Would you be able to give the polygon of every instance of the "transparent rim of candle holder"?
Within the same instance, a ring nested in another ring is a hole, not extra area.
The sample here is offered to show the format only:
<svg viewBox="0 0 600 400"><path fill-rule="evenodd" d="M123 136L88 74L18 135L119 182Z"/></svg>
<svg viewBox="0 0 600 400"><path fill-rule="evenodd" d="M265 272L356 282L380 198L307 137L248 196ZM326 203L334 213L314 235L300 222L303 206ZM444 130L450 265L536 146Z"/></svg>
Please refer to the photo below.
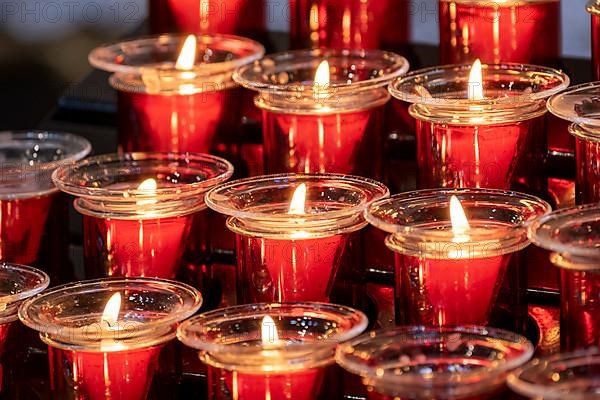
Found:
<svg viewBox="0 0 600 400"><path fill-rule="evenodd" d="M390 97L384 88L395 78L405 74L409 68L409 62L403 57L394 53L378 50L321 49L291 51L273 54L238 69L233 76L234 80L245 88L259 92L254 103L261 109L277 113L294 114L324 115L339 113L348 113L378 107L388 102ZM315 84L314 79L319 66L324 60L329 63L330 82L325 84Z"/></svg>
<svg viewBox="0 0 600 400"><path fill-rule="evenodd" d="M57 191L51 179L52 172L58 167L76 162L87 156L91 150L91 144L87 139L69 133L42 131L1 131L0 136L0 200L11 200L39 196Z"/></svg>
<svg viewBox="0 0 600 400"><path fill-rule="evenodd" d="M518 122L533 119L546 113L546 99L568 87L570 80L567 75L557 69L533 65L505 63L505 64L482 64L484 100L469 100L469 93L480 86L469 81L472 64L438 66L414 71L393 81L388 88L394 98L412 104L409 110L412 116L420 120L441 124L462 125L496 125Z"/></svg>
<svg viewBox="0 0 600 400"><path fill-rule="evenodd" d="M205 209L204 195L208 190L230 178L233 173L233 165L223 158L205 154L171 153L154 153L148 152L104 155L87 159L75 164L59 168L53 173L52 178L59 190L78 197L75 203L76 208L83 214L102 218L131 219L151 219L185 215ZM156 179L158 186L157 190L139 189L138 185L150 178Z"/></svg>
<svg viewBox="0 0 600 400"><path fill-rule="evenodd" d="M518 394L534 399L555 400L567 399L572 400L597 400L600 389L600 383L597 372L600 368L600 354L598 347L569 353L564 353L544 358L534 360L510 374L507 379L509 387Z"/></svg>
<svg viewBox="0 0 600 400"><path fill-rule="evenodd" d="M55 287L23 302L19 310L19 317L25 325L39 332L41 340L53 347L69 350L95 352L113 352L151 347L167 342L176 336L176 325L196 313L202 305L202 296L198 290L186 284L162 279L138 278L113 278L78 282ZM121 293L121 306L116 328L102 320L104 309L111 296L117 292Z"/></svg>
<svg viewBox="0 0 600 400"><path fill-rule="evenodd" d="M344 306L332 304L307 302L305 303L266 303L237 306L204 313L182 323L178 329L178 339L188 346L200 350L201 358L205 363L217 368L248 373L278 373L291 372L316 368L332 364L334 360L335 347L340 343L358 336L367 328L368 320L365 314L360 311ZM275 341L274 334L270 333L274 341L264 345L261 332L262 322L265 316L271 317L275 324L271 329L277 329L279 341Z"/></svg>
<svg viewBox="0 0 600 400"><path fill-rule="evenodd" d="M109 72L132 73L136 75L141 67L168 68L174 66L186 38L189 34L164 34L142 37L130 40L115 42L98 47L92 50L88 57L91 65L99 69ZM264 46L258 42L241 36L218 34L197 34L197 40L198 52L205 50L210 50L214 53L223 53L224 60L219 59L215 62L206 62L196 66L200 74L208 75L214 71L226 69L232 71L239 67L259 59L264 55ZM158 60L147 59L152 56L156 56Z"/></svg>
<svg viewBox="0 0 600 400"><path fill-rule="evenodd" d="M591 140L598 141L600 126L600 100L598 100L600 93L600 82L592 82L571 87L564 91L553 96L548 100L547 107L550 112L561 119L572 122L578 127L575 131L571 133L585 140Z"/></svg>
<svg viewBox="0 0 600 400"><path fill-rule="evenodd" d="M557 3L561 0L494 0L483 2L480 0L440 0L443 2L461 4L476 6L487 7L512 7L522 5L542 4L547 3Z"/></svg>
<svg viewBox="0 0 600 400"><path fill-rule="evenodd" d="M260 59L265 53L264 46L253 40L233 35L209 34L196 35L197 41L197 57L203 61L196 64L191 70L179 71L175 69L175 64L187 35L181 34L166 34L157 36L151 36L108 44L94 49L89 56L89 62L96 68L115 73L110 80L112 86L119 90L130 92L170 94L191 94L233 87L232 75L236 68Z"/></svg>
<svg viewBox="0 0 600 400"><path fill-rule="evenodd" d="M230 217L226 225L234 232L248 236L279 239L312 239L357 231L367 225L363 215L364 211L372 201L389 196L389 189L381 183L368 178L335 174L277 174L243 179L224 184L209 191L206 196L207 207ZM305 205L306 213L302 214L288 212L294 192L301 184L305 184L307 188Z"/></svg>
<svg viewBox="0 0 600 400"><path fill-rule="evenodd" d="M11 322L18 319L18 308L22 301L35 295L43 291L49 286L50 278L45 272L29 266L1 262L0 267L0 324Z"/></svg>
<svg viewBox="0 0 600 400"><path fill-rule="evenodd" d="M566 269L600 273L600 235L593 237L594 232L600 233L600 207L596 203L572 208L559 210L540 218L533 222L529 228L529 235L531 242L542 248L553 252L551 259L556 266Z"/></svg>
<svg viewBox="0 0 600 400"><path fill-rule="evenodd" d="M436 327L409 326L371 332L339 346L336 353L336 360L341 367L352 373L362 377L365 383L377 391L387 395L424 399L435 397L451 398L476 395L492 391L504 384L505 376L509 371L522 365L530 359L534 351L534 347L526 338L508 331L492 328L471 326L463 327ZM436 361L449 369L454 365L458 371L436 371L432 374L432 366ZM423 365L424 369L419 369L419 365Z"/></svg>
<svg viewBox="0 0 600 400"><path fill-rule="evenodd" d="M529 245L526 228L537 218L551 212L551 206L543 200L531 195L516 192L490 189L427 189L397 195L372 203L366 213L366 220L375 227L391 234L386 240L387 246L393 251L413 256L446 259L450 256L455 259L492 257L515 252ZM452 229L449 206L452 195L460 200L471 228L461 236L456 234Z"/></svg>

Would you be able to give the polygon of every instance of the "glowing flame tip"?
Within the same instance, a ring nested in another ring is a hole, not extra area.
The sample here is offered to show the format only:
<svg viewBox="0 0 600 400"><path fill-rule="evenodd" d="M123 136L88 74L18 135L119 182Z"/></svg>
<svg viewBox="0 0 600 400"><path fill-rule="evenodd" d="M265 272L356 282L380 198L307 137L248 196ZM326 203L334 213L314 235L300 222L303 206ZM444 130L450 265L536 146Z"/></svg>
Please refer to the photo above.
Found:
<svg viewBox="0 0 600 400"><path fill-rule="evenodd" d="M117 292L111 296L106 305L101 318L101 322L109 326L109 327L113 327L117 325L118 320L121 307L121 294Z"/></svg>
<svg viewBox="0 0 600 400"><path fill-rule="evenodd" d="M482 66L481 62L478 58L473 64L470 72L468 86L468 99L475 101L482 100L484 99L483 86L483 79Z"/></svg>
<svg viewBox="0 0 600 400"><path fill-rule="evenodd" d="M450 200L450 217L452 226L452 230L455 236L463 236L467 233L470 228L470 226L464 210L459 199L455 196L452 196Z"/></svg>
<svg viewBox="0 0 600 400"><path fill-rule="evenodd" d="M290 205L289 212L290 215L301 215L305 214L305 207L307 190L307 186L303 183L296 188L293 195Z"/></svg>
<svg viewBox="0 0 600 400"><path fill-rule="evenodd" d="M264 316L261 322L261 339L263 345L271 345L275 344L279 341L279 337L275 323L275 321L269 316Z"/></svg>
<svg viewBox="0 0 600 400"><path fill-rule="evenodd" d="M188 35L184 43L181 51L177 60L175 68L178 70L187 71L192 70L195 64L196 55L197 39L195 35Z"/></svg>

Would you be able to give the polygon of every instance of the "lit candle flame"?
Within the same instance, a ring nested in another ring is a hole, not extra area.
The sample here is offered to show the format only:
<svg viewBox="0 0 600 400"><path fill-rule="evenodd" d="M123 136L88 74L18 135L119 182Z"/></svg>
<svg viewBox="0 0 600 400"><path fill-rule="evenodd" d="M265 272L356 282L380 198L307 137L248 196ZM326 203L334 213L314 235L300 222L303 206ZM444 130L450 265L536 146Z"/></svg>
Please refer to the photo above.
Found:
<svg viewBox="0 0 600 400"><path fill-rule="evenodd" d="M319 65L316 71L314 81L314 86L318 93L329 86L330 82L330 67L328 61L324 59Z"/></svg>
<svg viewBox="0 0 600 400"><path fill-rule="evenodd" d="M276 345L279 341L279 337L275 323L275 321L269 316L264 316L261 322L261 338L263 346L269 346Z"/></svg>
<svg viewBox="0 0 600 400"><path fill-rule="evenodd" d="M468 233L470 229L470 226L464 210L459 199L455 196L452 196L450 200L450 217L452 226L452 230L454 234L454 242L463 242L468 241Z"/></svg>
<svg viewBox="0 0 600 400"><path fill-rule="evenodd" d="M481 62L478 58L473 64L470 72L468 86L468 99L475 101L482 100L484 99L483 86L483 79L482 66Z"/></svg>
<svg viewBox="0 0 600 400"><path fill-rule="evenodd" d="M106 324L110 328L116 327L118 322L119 315L121 306L121 294L117 292L118 293L113 294L106 304L105 308L102 315L101 320L102 324Z"/></svg>
<svg viewBox="0 0 600 400"><path fill-rule="evenodd" d="M155 197L150 199L137 201L136 204L141 206L146 205L151 205L157 203L156 196L158 186L156 180L151 178L145 180L138 185L137 190L146 193L143 193L144 196Z"/></svg>
<svg viewBox="0 0 600 400"><path fill-rule="evenodd" d="M195 64L196 54L197 40L195 35L189 35L186 39L183 46L176 63L175 68L178 70L187 71L192 70Z"/></svg>
<svg viewBox="0 0 600 400"><path fill-rule="evenodd" d="M303 183L295 189L290 205L289 212L290 215L302 215L306 214L305 207L307 190L307 186Z"/></svg>

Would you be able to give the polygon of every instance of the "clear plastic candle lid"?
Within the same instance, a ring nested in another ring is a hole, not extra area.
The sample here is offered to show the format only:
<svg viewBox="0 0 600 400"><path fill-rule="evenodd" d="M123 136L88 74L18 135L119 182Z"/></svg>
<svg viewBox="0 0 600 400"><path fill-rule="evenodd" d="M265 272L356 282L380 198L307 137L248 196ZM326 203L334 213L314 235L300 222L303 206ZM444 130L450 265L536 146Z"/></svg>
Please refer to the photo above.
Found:
<svg viewBox="0 0 600 400"><path fill-rule="evenodd" d="M81 159L88 155L91 150L91 144L84 138L70 134L40 131L22 132L6 132L0 132L0 199L9 200L46 194L56 189L51 179L52 172L60 166L72 163Z"/></svg>
<svg viewBox="0 0 600 400"><path fill-rule="evenodd" d="M427 400L434 398L456 398L469 397L492 392L503 385L506 373L522 365L530 359L534 350L533 346L525 337L503 330L479 327L432 328L417 326L371 332L339 346L336 355L337 363L348 371L362 377L365 383L376 391L385 395Z"/></svg>
<svg viewBox="0 0 600 400"><path fill-rule="evenodd" d="M332 174L279 174L238 180L216 187L207 194L206 202L209 207L218 212L231 217L228 222L228 227L237 233L253 236L278 239L301 239L326 237L358 230L366 225L363 213L371 202L389 196L389 189L381 183L367 178L353 176Z"/></svg>
<svg viewBox="0 0 600 400"><path fill-rule="evenodd" d="M345 306L321 303L275 303L273 304L254 304L234 307L212 311L195 317L181 324L178 330L178 338L186 345L201 351L203 361L216 367L234 371L253 373L274 372L287 372L314 368L333 363L335 348L339 343L354 338L363 332L368 324L367 317L361 312Z"/></svg>
<svg viewBox="0 0 600 400"><path fill-rule="evenodd" d="M517 192L487 189L438 189L417 191L393 196L373 203L368 209L366 215L368 222L380 229L391 234L386 241L387 245L395 251L409 255L433 258L477 258L498 256L520 250L528 245L527 230L528 225L537 218L550 212L550 205L537 197ZM453 196L457 199L469 225L457 233L452 220L451 205Z"/></svg>
<svg viewBox="0 0 600 400"><path fill-rule="evenodd" d="M40 333L42 340L52 346L71 350L92 351L122 351L154 346L165 342L174 338L177 324L194 314L201 307L202 299L200 292L191 286L177 282L158 279L140 278L106 279L80 282L56 287L23 302L19 312L19 317L24 324ZM109 302L114 306L109 318L107 311ZM116 304L114 304L115 295L119 296Z"/></svg>
<svg viewBox="0 0 600 400"><path fill-rule="evenodd" d="M35 268L18 264L0 263L0 325L17 319L17 310L21 301L37 294L47 288L50 282L48 275L44 272Z"/></svg>
<svg viewBox="0 0 600 400"><path fill-rule="evenodd" d="M578 207L556 211L537 220L530 226L529 233L532 242L538 246L556 253L552 258L556 265L564 268L577 270L600 271L600 205L587 205Z"/></svg>
<svg viewBox="0 0 600 400"><path fill-rule="evenodd" d="M177 94L178 93L189 94L222 89L232 86L231 75L236 68L261 58L264 54L264 48L260 43L246 38L230 35L196 35L196 46L193 52L194 59L193 66L185 68L177 68L177 62L182 52L187 35L179 34L165 34L104 45L93 50L89 56L90 63L97 68L116 73L111 79L111 84L119 90L147 93Z"/></svg>
<svg viewBox="0 0 600 400"><path fill-rule="evenodd" d="M481 64L481 82L475 81L472 75L473 64L439 66L415 71L393 81L389 87L390 93L396 98L405 102L412 103L411 114L417 118L439 123L462 124L499 124L530 119L543 114L545 110L545 99L566 88L570 82L568 76L558 70L541 66L505 63L507 64ZM472 96L476 88L482 91L480 96Z"/></svg>
<svg viewBox="0 0 600 400"><path fill-rule="evenodd" d="M556 400L597 400L600 396L600 353L597 348L593 348L572 353L560 354L546 358L536 359L509 375L507 381L511 389L521 395L533 399Z"/></svg>
<svg viewBox="0 0 600 400"><path fill-rule="evenodd" d="M346 112L374 107L388 101L389 95L382 89L393 79L406 73L409 68L409 63L405 58L394 53L376 50L349 50L316 49L312 50L302 50L273 54L238 69L234 75L234 80L244 87L260 92L255 103L261 108L276 112L295 113L326 113Z"/></svg>
<svg viewBox="0 0 600 400"><path fill-rule="evenodd" d="M600 140L600 82L593 82L572 87L567 90L553 96L548 102L548 108L551 113L562 119L567 120L579 125L576 130L578 132L571 131L574 135L579 135L585 138Z"/></svg>
<svg viewBox="0 0 600 400"><path fill-rule="evenodd" d="M204 154L155 153L129 153L121 155L114 154L89 158L73 165L57 169L52 177L57 187L61 190L79 198L75 204L79 211L85 214L123 219L135 219L156 218L188 214L205 208L204 193L216 185L225 181L233 174L233 167L228 161L215 156Z"/></svg>

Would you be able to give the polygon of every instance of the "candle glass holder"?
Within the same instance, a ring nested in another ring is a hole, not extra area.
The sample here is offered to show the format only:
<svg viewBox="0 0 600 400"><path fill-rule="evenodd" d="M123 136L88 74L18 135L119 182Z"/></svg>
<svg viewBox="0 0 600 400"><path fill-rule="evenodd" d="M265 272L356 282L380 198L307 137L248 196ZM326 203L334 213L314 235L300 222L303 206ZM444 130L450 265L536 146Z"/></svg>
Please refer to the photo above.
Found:
<svg viewBox="0 0 600 400"><path fill-rule="evenodd" d="M265 0L159 0L149 0L150 29L152 33L189 32L207 34L237 34L261 32L265 30L266 17L265 13L266 7Z"/></svg>
<svg viewBox="0 0 600 400"><path fill-rule="evenodd" d="M354 240L354 234L367 225L362 213L372 201L389 195L388 189L382 184L366 178L328 174L282 174L245 179L219 186L207 194L207 205L215 211L230 216L226 226L235 233L237 238L238 302L249 303L262 302L327 301L343 259L346 263L345 268L355 270L361 267L358 260L345 257L346 251ZM290 212L293 196L302 184L306 189L302 212Z"/></svg>
<svg viewBox="0 0 600 400"><path fill-rule="evenodd" d="M589 350L560 354L545 358L536 359L510 374L507 380L508 384L513 391L528 399L558 400L567 398L584 400L596 398L600 389L600 384L598 380L598 372L600 368L600 354L597 349L589 349Z"/></svg>
<svg viewBox="0 0 600 400"><path fill-rule="evenodd" d="M591 26L592 48L592 53L593 75L594 80L600 80L600 11L600 4L595 0L590 0L587 5L586 10L591 16Z"/></svg>
<svg viewBox="0 0 600 400"><path fill-rule="evenodd" d="M68 245L62 241L68 234L53 222L53 214L58 212L64 199L59 196L59 192L51 181L51 174L56 168L82 159L91 151L91 144L85 139L68 133L33 132L0 132L0 260L20 264L44 264L54 278L58 278L58 273L54 269L53 254L48 254L53 246L60 251L60 266L65 269L64 258ZM43 245L45 241L50 242L48 247ZM58 217L67 218L62 214Z"/></svg>
<svg viewBox="0 0 600 400"><path fill-rule="evenodd" d="M147 153L131 153L120 155L107 155L90 158L71 166L60 168L52 176L59 189L77 197L74 204L77 211L83 215L86 276L91 277L123 276L130 277L141 276L167 278L175 278L188 247L198 248L206 239L195 234L203 231L196 226L203 221L202 217L205 209L204 194L212 187L227 180L233 174L233 166L227 161L215 156L199 154ZM151 188L144 188L143 183L152 180L156 186Z"/></svg>
<svg viewBox="0 0 600 400"><path fill-rule="evenodd" d="M382 175L382 156L384 135L382 129L384 106L389 100L389 95L384 88L392 79L404 74L410 68L406 59L396 54L382 51L334 50L304 50L275 54L241 68L235 73L234 78L242 86L258 92L254 103L262 112L265 169L265 173L333 173L354 174L377 179ZM327 83L316 78L319 67L323 61L327 61L329 78Z"/></svg>
<svg viewBox="0 0 600 400"><path fill-rule="evenodd" d="M237 136L241 120L241 106L239 89L231 77L235 69L260 58L264 53L264 47L256 42L242 37L222 35L198 35L195 55L197 62L191 70L177 70L176 63L186 36L171 34L144 38L112 44L97 48L90 53L89 60L94 67L114 73L110 79L111 86L118 91L119 148L124 152L145 151L206 153L212 151L229 152L238 140Z"/></svg>
<svg viewBox="0 0 600 400"><path fill-rule="evenodd" d="M578 204L600 202L600 172L597 165L600 154L600 118L598 118L598 110L600 110L600 103L597 98L600 93L600 81L576 86L554 96L548 102L548 108L551 113L560 118L571 123L568 131L575 137L575 148L577 168L576 183L576 200Z"/></svg>
<svg viewBox="0 0 600 400"><path fill-rule="evenodd" d="M50 282L49 276L44 272L35 268L16 264L0 263L0 320L0 396L9 398L17 376L22 373L22 363L28 348L14 322L18 320L18 308L22 301L33 296L47 288Z"/></svg>
<svg viewBox="0 0 600 400"><path fill-rule="evenodd" d="M484 2L473 0L441 0L439 4L440 54L442 64L454 64L473 61L478 58L487 63L501 63L510 62L546 65L555 65L560 58L561 28L561 12L559 0L495 0Z"/></svg>
<svg viewBox="0 0 600 400"><path fill-rule="evenodd" d="M600 242L600 235L596 234L600 223L600 207L593 205L589 205L557 211L540 219L532 224L530 228L531 240L538 246L553 252L551 258L554 265L560 269L561 279L561 343L563 350L568 351L595 346L600 346L600 305L598 301L600 294L600 257L597 253L597 247Z"/></svg>
<svg viewBox="0 0 600 400"><path fill-rule="evenodd" d="M336 355L337 363L351 373L361 377L369 392L369 399L395 399L418 400L441 399L449 400L460 399L478 400L489 399L506 399L505 380L508 373L526 363L533 356L534 347L527 339L519 335L503 330L471 326L467 327L433 328L418 326L408 326L394 329L372 332L339 346Z"/></svg>
<svg viewBox="0 0 600 400"><path fill-rule="evenodd" d="M177 324L192 315L200 308L202 301L201 295L196 289L180 283L156 279L137 278L133 279L112 279L81 282L57 287L23 303L18 315L24 324L40 333L41 340L48 345L52 394L56 399L75 398L98 400L106 398L140 400L147 398L153 380L163 365L159 364L161 349L174 338ZM121 295L120 307L112 322L105 319L104 312L108 302L117 293Z"/></svg>
<svg viewBox="0 0 600 400"><path fill-rule="evenodd" d="M511 256L528 246L527 225L536 218L550 212L550 205L536 197L520 193L481 189L440 189L411 192L373 203L367 212L367 220L376 227L391 234L386 239L386 246L396 254L396 316L399 323L433 326L444 326L470 324L484 325L488 323ZM453 195L460 201L471 227L458 237L452 227L449 205Z"/></svg>
<svg viewBox="0 0 600 400"><path fill-rule="evenodd" d="M318 398L334 398L337 379L329 379L334 362L335 347L338 343L354 338L364 331L368 323L366 316L361 312L342 306L319 303L288 303L284 304L254 304L218 310L197 316L183 323L178 330L178 338L188 346L200 350L200 358L209 367L208 382L209 398L217 400L236 399L261 399L284 400L292 397L296 400L306 400ZM265 317L272 319L265 323Z"/></svg>
<svg viewBox="0 0 600 400"><path fill-rule="evenodd" d="M290 31L292 47L297 49L314 48L361 49L397 49L408 41L409 33L409 2L402 0L344 0L340 1L322 0L292 0L290 4L291 18Z"/></svg>
<svg viewBox="0 0 600 400"><path fill-rule="evenodd" d="M470 81L471 65L458 65L435 67L413 72L393 82L389 91L399 100L412 103L408 111L416 121L417 155L420 188L453 187L476 187L520 190L545 195L547 186L547 174L545 169L547 157L547 137L545 127L546 99L569 85L569 78L563 73L552 68L514 64L482 65L482 85ZM470 101L477 89L482 89L483 99Z"/></svg>

